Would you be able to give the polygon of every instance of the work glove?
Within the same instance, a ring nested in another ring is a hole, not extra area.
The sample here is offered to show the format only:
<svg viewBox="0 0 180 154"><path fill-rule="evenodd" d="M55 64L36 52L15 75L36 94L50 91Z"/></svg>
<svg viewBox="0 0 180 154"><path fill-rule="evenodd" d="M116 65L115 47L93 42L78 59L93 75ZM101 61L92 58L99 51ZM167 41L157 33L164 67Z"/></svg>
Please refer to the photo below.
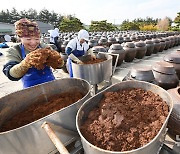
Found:
<svg viewBox="0 0 180 154"><path fill-rule="evenodd" d="M20 78L25 75L28 70L28 69L32 67L26 60L22 60L19 64L14 65L10 70L9 72L12 77L16 78Z"/></svg>
<svg viewBox="0 0 180 154"><path fill-rule="evenodd" d="M68 56L72 59L72 60L78 64L83 64L83 62L72 53Z"/></svg>
<svg viewBox="0 0 180 154"><path fill-rule="evenodd" d="M37 50L31 52L28 54L27 55L25 59L26 62L32 67L32 66L39 70L42 69L44 69L46 61L47 61L49 54L51 50L47 48L41 49L40 47L39 49L35 49Z"/></svg>
<svg viewBox="0 0 180 154"><path fill-rule="evenodd" d="M55 69L60 68L64 65L64 60L63 60L58 52L54 50L51 50L50 54L49 52L49 57L47 58L46 65L49 66L50 66Z"/></svg>
<svg viewBox="0 0 180 154"><path fill-rule="evenodd" d="M92 48L87 51L90 55L92 60L95 59L96 59L96 55L93 51Z"/></svg>

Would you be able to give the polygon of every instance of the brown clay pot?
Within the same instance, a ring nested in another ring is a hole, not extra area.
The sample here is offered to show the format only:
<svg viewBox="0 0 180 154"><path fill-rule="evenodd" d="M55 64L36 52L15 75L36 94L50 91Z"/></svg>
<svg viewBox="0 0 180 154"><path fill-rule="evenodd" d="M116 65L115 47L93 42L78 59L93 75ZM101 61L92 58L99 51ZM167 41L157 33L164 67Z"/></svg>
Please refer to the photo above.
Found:
<svg viewBox="0 0 180 154"><path fill-rule="evenodd" d="M146 43L145 45L144 41L139 41L135 43L137 53L136 51L136 54L135 58L140 59L142 59L145 55L147 50Z"/></svg>
<svg viewBox="0 0 180 154"><path fill-rule="evenodd" d="M102 46L94 46L92 49L92 51L97 53L100 52L107 52L106 48Z"/></svg>
<svg viewBox="0 0 180 154"><path fill-rule="evenodd" d="M153 53L155 54L159 52L161 45L161 44L159 40L160 39L153 39L154 44L154 48Z"/></svg>
<svg viewBox="0 0 180 154"><path fill-rule="evenodd" d="M163 88L167 90L173 88L177 87L179 83L179 80L175 72L175 70L173 66L173 65L170 64L163 61L161 62L156 62L152 67L153 72L155 79L155 84L156 84Z"/></svg>
<svg viewBox="0 0 180 154"><path fill-rule="evenodd" d="M106 43L108 43L106 38L100 38L98 42L98 45L102 46L106 45L105 46L109 45Z"/></svg>
<svg viewBox="0 0 180 154"><path fill-rule="evenodd" d="M107 45L108 43L108 47L109 47L113 44L117 43L115 38L113 37L109 37L108 40Z"/></svg>
<svg viewBox="0 0 180 154"><path fill-rule="evenodd" d="M171 138L176 141L177 141L176 139L176 135L180 135L180 86L179 86L176 88L170 89L167 91L170 95L173 100L174 105L173 108L172 112L169 119L167 127L168 127L168 133Z"/></svg>
<svg viewBox="0 0 180 154"><path fill-rule="evenodd" d="M151 67L146 66L148 67L143 68L145 67L136 67L131 69L123 80L123 81L130 80L135 80L144 81L152 83L154 82L154 77Z"/></svg>
<svg viewBox="0 0 180 154"><path fill-rule="evenodd" d="M164 58L164 62L165 61L173 65L176 71L176 73L179 79L180 79L180 55L177 51L176 53L166 55Z"/></svg>
<svg viewBox="0 0 180 154"><path fill-rule="evenodd" d="M165 38L166 44L166 45L164 49L165 50L169 49L171 41L170 42L169 38Z"/></svg>
<svg viewBox="0 0 180 154"><path fill-rule="evenodd" d="M171 40L170 48L174 47L175 45L175 40L174 36L169 36L170 42Z"/></svg>
<svg viewBox="0 0 180 154"><path fill-rule="evenodd" d="M166 39L161 38L160 40L159 38L161 45L161 46L159 50L159 52L162 52L164 49L166 45L165 40Z"/></svg>
<svg viewBox="0 0 180 154"><path fill-rule="evenodd" d="M88 43L89 47L91 48L98 45L98 44L97 40L91 39Z"/></svg>
<svg viewBox="0 0 180 154"><path fill-rule="evenodd" d="M146 56L150 56L153 52L154 48L154 44L152 40L147 40L145 41L147 49L146 54Z"/></svg>
<svg viewBox="0 0 180 154"><path fill-rule="evenodd" d="M126 36L125 38L124 36L124 42L131 42L131 41L130 37Z"/></svg>
<svg viewBox="0 0 180 154"><path fill-rule="evenodd" d="M110 53L115 54L119 54L118 63L117 61L117 66L120 66L122 63L125 57L126 53L126 52L120 44L113 44L109 47L111 48L107 51ZM115 65L116 57L117 56L113 56L113 65Z"/></svg>
<svg viewBox="0 0 180 154"><path fill-rule="evenodd" d="M124 38L121 36L120 36L116 37L116 39L117 43L122 44L124 42Z"/></svg>
<svg viewBox="0 0 180 154"><path fill-rule="evenodd" d="M136 51L137 53L135 46L136 45L132 42L128 42L124 44L123 48L126 52L126 54L124 60L126 62L132 62L136 55Z"/></svg>

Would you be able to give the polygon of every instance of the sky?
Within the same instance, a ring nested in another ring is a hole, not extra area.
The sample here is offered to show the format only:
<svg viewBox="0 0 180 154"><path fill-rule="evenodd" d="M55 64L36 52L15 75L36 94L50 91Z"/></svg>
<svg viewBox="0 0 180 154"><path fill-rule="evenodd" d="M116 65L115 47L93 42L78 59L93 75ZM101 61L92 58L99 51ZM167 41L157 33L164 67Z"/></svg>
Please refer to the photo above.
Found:
<svg viewBox="0 0 180 154"><path fill-rule="evenodd" d="M160 18L162 19L166 17L170 17L173 21L176 16L179 11L180 13L180 0L62 0L64 1L58 0L4 0L0 6L0 10L12 10L13 6L18 11L29 10L27 9L33 8L39 12L43 9L47 9L50 11L54 11L55 13L59 13L63 15L75 15L79 19L80 19L82 23L89 25L93 19L95 21L108 20L106 21L115 24L121 24L124 20L128 19L131 21L137 18L141 18L145 19L147 17L152 17L153 19Z"/></svg>

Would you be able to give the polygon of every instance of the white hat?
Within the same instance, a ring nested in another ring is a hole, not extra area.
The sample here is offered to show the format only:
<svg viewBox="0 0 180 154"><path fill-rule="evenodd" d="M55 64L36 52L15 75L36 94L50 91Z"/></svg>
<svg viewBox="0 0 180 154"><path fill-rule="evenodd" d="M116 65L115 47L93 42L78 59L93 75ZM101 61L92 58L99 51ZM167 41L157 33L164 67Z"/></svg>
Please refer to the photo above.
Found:
<svg viewBox="0 0 180 154"><path fill-rule="evenodd" d="M6 42L10 42L11 40L11 36L6 34L4 37L4 38Z"/></svg>
<svg viewBox="0 0 180 154"><path fill-rule="evenodd" d="M89 41L89 33L85 30L83 29L79 31L78 34L78 38L79 40L83 39L87 41Z"/></svg>

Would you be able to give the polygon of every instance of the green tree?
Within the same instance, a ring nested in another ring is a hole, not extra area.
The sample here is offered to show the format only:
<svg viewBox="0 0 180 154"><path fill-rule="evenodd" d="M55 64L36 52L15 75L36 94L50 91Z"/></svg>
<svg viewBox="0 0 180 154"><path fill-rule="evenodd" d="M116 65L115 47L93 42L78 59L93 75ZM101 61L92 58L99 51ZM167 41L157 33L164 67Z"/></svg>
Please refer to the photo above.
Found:
<svg viewBox="0 0 180 154"><path fill-rule="evenodd" d="M101 21L91 21L91 24L89 28L90 31L113 31L119 29L111 23L107 23L107 20L103 20Z"/></svg>
<svg viewBox="0 0 180 154"><path fill-rule="evenodd" d="M48 10L44 8L44 9L41 10L38 16L38 19L43 22L48 23L50 23L50 18L51 14Z"/></svg>
<svg viewBox="0 0 180 154"><path fill-rule="evenodd" d="M180 12L178 12L177 15L177 17L175 17L174 22L176 25L173 27L172 28L173 31L180 31Z"/></svg>
<svg viewBox="0 0 180 154"><path fill-rule="evenodd" d="M59 27L62 32L76 32L83 28L84 28L83 25L83 23L77 18L73 16L69 15L70 16L64 17L63 18L61 22Z"/></svg>
<svg viewBox="0 0 180 154"><path fill-rule="evenodd" d="M139 30L139 26L138 23L130 22L129 20L125 20L125 22L124 20L120 26L120 30Z"/></svg>
<svg viewBox="0 0 180 154"><path fill-rule="evenodd" d="M21 17L18 11L14 8L13 7L10 13L10 23L14 23L18 20L22 18Z"/></svg>

